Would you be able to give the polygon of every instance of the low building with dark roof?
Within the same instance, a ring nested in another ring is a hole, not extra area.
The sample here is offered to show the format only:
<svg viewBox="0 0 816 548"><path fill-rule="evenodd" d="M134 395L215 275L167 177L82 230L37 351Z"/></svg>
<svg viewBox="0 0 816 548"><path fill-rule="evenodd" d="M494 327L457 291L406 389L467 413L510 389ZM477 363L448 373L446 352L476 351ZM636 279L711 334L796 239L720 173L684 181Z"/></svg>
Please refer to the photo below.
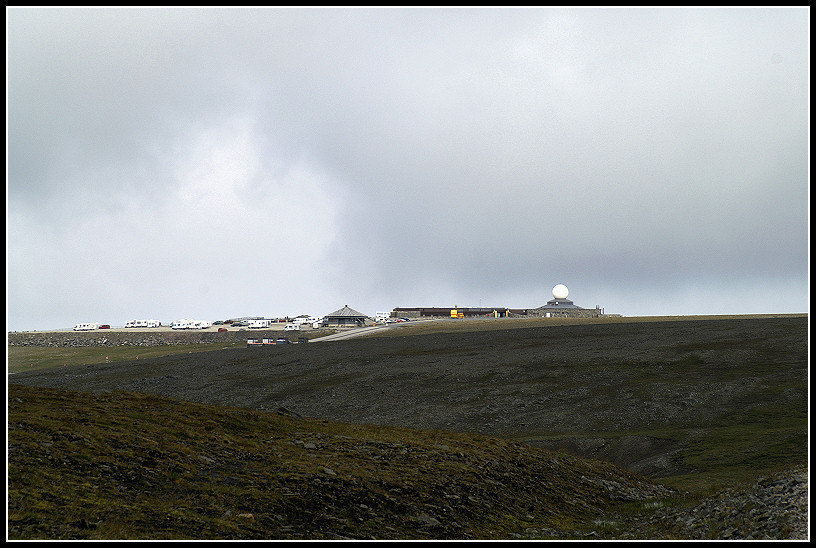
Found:
<svg viewBox="0 0 816 548"><path fill-rule="evenodd" d="M597 305L594 309L585 309L576 305L567 298L568 288L560 284L553 288L553 298L544 305L537 308L521 309L515 309L500 307L485 308L433 307L398 307L393 309L390 316L397 318L403 317L411 319L426 318L481 317L549 317L586 318L609 316L619 316L615 314L605 314L604 309Z"/></svg>
<svg viewBox="0 0 816 548"><path fill-rule="evenodd" d="M343 308L324 316L323 324L328 327L360 327L373 324L373 320L366 315L359 312L345 305Z"/></svg>
<svg viewBox="0 0 816 548"><path fill-rule="evenodd" d="M528 311L528 315L542 317L558 317L577 318L600 317L605 315L604 311L601 307L596 305L595 309L585 309L576 305L568 297L568 290L566 286L560 284L553 288L553 299L547 302L546 305Z"/></svg>
<svg viewBox="0 0 816 548"><path fill-rule="evenodd" d="M532 316L547 317L599 317L604 315L604 310L598 306L593 309L585 309L576 305L570 299L553 299L542 306L528 311L528 315Z"/></svg>

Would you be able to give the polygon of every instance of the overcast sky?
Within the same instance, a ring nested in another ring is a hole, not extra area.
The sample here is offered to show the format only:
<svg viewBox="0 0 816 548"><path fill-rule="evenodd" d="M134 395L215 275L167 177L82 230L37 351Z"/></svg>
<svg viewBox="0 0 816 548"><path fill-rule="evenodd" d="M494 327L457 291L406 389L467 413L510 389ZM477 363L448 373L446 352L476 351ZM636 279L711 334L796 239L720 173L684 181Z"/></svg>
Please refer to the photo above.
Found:
<svg viewBox="0 0 816 548"><path fill-rule="evenodd" d="M243 316L325 315L346 305L367 314L410 306L535 308L551 299L554 284L566 284L576 305L626 315L786 313L809 311L809 9L7 9L7 317L9 330L62 329L83 321L121 325L132 319L224 319Z"/></svg>

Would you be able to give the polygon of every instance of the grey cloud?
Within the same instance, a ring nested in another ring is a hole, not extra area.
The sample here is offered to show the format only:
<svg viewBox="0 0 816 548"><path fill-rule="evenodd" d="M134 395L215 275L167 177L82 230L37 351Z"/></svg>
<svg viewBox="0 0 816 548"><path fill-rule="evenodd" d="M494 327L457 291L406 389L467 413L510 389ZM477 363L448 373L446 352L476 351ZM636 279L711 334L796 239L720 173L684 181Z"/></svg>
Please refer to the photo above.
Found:
<svg viewBox="0 0 816 548"><path fill-rule="evenodd" d="M687 287L742 288L733 298L748 303L761 282L786 285L792 298L785 310L803 310L807 284L809 47L807 11L794 9L489 9L107 9L13 9L8 21L8 217L31 229L25 244L35 247L45 240L75 246L74 256L93 257L89 247L62 232L96 218L109 223L172 223L177 207L194 207L179 197L196 176L224 192L222 206L188 212L191 219L220 227L216 254L236 264L242 261L241 233L229 229L242 215L267 220L289 242L299 233L321 253L303 255L291 246L277 262L307 274L315 293L302 306L318 307L317 299L337 299L325 307L386 308L412 300L532 299L561 281L616 303L616 288L638 285L653 296L636 310L655 313L672 304L659 295L683 295ZM10 257L10 300L16 303L23 273L37 269L37 261L18 249ZM313 229L280 227L276 196L285 197ZM186 240L145 229L147 234L164 240L163 258L183 254ZM279 281L273 262L244 258L248 271ZM156 255L142 240L127 237L132 254ZM214 257L192 261L192 269L224 270ZM100 279L122 277L120 266L100 269ZM17 315L37 291L32 291L9 311ZM224 155L227 168L207 161L207 155ZM266 307L296 306L270 296ZM155 262L183 267L183 261L155 258ZM248 304L232 292L223 301ZM152 294L148 284L132 290ZM196 299L187 293L179 308Z"/></svg>

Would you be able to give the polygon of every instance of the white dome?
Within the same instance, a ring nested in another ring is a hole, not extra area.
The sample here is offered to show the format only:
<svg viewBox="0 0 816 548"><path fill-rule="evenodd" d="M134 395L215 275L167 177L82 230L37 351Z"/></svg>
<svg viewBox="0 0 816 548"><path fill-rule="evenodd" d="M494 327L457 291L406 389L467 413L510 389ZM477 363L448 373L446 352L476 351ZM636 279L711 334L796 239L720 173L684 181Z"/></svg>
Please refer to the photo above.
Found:
<svg viewBox="0 0 816 548"><path fill-rule="evenodd" d="M552 292L554 299L566 299L569 293L568 288L562 284L558 284L553 288Z"/></svg>

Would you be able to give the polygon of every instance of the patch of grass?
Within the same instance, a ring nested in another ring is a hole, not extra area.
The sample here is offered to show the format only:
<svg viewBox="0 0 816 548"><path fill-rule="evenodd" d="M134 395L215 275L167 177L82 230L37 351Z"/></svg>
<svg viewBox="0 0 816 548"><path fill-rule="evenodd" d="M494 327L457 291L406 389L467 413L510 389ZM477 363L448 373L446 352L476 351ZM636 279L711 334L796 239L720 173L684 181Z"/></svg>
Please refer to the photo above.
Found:
<svg viewBox="0 0 816 548"><path fill-rule="evenodd" d="M806 427L807 421L806 410L793 409L787 414L761 408L747 410L742 417L734 417L733 423L704 429L696 429L687 433L683 448L675 457L682 467L696 471L691 474L684 474L660 480L669 485L687 491L700 491L702 486L707 493L724 487L744 486L750 484L760 475L768 475L785 468L806 462L808 443Z"/></svg>
<svg viewBox="0 0 816 548"><path fill-rule="evenodd" d="M232 348L243 348L247 344L239 342L220 342L218 343L195 343L180 345L166 345L146 347L134 346L92 347L7 347L8 356L7 367L9 373L48 369L66 366L99 364L148 358Z"/></svg>
<svg viewBox="0 0 816 548"><path fill-rule="evenodd" d="M294 418L275 414L206 405L125 392L96 395L13 385L9 385L8 533L10 539L289 539L376 538L405 539L508 538L534 524L569 539L601 517L622 507L603 482L631 489L653 488L649 482L612 465L533 448L525 444L482 436Z"/></svg>

